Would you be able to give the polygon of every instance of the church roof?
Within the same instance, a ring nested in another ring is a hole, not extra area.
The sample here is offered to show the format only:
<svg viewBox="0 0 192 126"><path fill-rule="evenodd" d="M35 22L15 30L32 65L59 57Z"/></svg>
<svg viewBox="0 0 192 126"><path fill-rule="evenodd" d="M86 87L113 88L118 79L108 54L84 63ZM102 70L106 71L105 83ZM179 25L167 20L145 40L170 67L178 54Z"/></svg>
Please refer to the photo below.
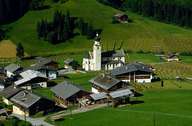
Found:
<svg viewBox="0 0 192 126"><path fill-rule="evenodd" d="M124 65L124 62L121 60L107 60L109 61L103 61L102 64L103 65L118 64L120 63Z"/></svg>
<svg viewBox="0 0 192 126"><path fill-rule="evenodd" d="M107 57L124 57L125 55L125 53L123 49L119 50L114 50L102 52L102 58Z"/></svg>

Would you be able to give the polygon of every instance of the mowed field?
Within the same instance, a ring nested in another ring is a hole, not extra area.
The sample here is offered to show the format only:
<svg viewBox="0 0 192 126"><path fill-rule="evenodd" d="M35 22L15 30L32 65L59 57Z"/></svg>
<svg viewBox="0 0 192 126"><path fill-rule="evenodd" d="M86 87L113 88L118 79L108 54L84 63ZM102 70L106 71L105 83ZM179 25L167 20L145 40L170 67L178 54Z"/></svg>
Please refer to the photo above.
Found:
<svg viewBox="0 0 192 126"><path fill-rule="evenodd" d="M16 56L16 47L14 43L12 41L8 40L4 40L0 42L0 58L15 58Z"/></svg>
<svg viewBox="0 0 192 126"><path fill-rule="evenodd" d="M126 12L133 21L133 23L123 24L112 24L112 16L120 11L105 5L99 3L95 0L69 0L68 2L61 4L51 4L50 9L43 10L39 11L29 11L24 17L6 27L10 27L9 35L14 42L17 43L21 42L24 46L26 52L32 55L42 55L57 54L66 53L68 54L73 53L78 55L83 53L91 49L92 44L91 40L87 40L86 38L81 36L77 36L67 42L56 45L52 45L49 43L44 41L37 38L36 30L37 22L43 19L47 18L48 20L52 19L52 14L57 10L65 11L64 12L68 9L73 16L82 17L93 24L95 28L100 28L103 30L101 35L103 48L104 50L111 49L116 41L117 48L119 47L121 42L123 42L123 48L126 50L139 51L137 50L150 51L157 51L162 50L167 51L178 51L176 52L192 51L192 30L183 28L176 26L155 21L130 12Z"/></svg>
<svg viewBox="0 0 192 126"><path fill-rule="evenodd" d="M189 100L192 96L191 90L154 90L150 91L146 91L144 92L144 96L139 98L134 99L130 99L133 101L137 101L138 104L134 104L130 105L120 108L105 108L92 111L84 113L72 115L72 117L70 116L66 117L65 116L63 120L54 122L53 124L57 126L77 126L75 125L82 126L130 126L128 125L135 126L190 126L192 122L192 107L191 109L192 101L190 100Z"/></svg>

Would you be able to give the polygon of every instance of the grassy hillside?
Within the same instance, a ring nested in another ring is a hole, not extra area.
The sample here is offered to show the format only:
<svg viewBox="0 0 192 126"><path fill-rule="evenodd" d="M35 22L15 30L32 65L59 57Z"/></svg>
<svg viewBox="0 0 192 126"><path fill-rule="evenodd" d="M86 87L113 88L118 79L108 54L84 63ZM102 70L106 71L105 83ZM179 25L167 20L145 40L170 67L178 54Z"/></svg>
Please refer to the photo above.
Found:
<svg viewBox="0 0 192 126"><path fill-rule="evenodd" d="M131 18L135 22L128 24L112 24L111 21L113 15L119 11L110 7L103 5L99 3L94 0L69 0L68 2L61 4L52 4L50 9L43 10L39 11L29 11L26 15L16 22L9 25L10 29L9 35L12 41L16 43L20 42L25 46L26 52L32 55L41 54L53 54L73 52L74 53L82 53L82 56L84 51L90 50L91 45L92 45L91 41L81 36L77 36L69 41L69 42L56 45L52 45L47 42L38 39L36 33L36 23L43 18L51 19L53 14L55 10L60 10L64 11L69 10L72 15L85 18L88 21L92 23L97 28L103 28L102 36L102 40L104 49L108 49L112 48L116 40L118 47L121 41L125 42L124 43L124 48L128 50L136 51L140 50L149 51L156 51L162 48L163 50L168 51L192 51L192 30L188 29L181 28L176 26L153 21L130 12L126 12Z"/></svg>

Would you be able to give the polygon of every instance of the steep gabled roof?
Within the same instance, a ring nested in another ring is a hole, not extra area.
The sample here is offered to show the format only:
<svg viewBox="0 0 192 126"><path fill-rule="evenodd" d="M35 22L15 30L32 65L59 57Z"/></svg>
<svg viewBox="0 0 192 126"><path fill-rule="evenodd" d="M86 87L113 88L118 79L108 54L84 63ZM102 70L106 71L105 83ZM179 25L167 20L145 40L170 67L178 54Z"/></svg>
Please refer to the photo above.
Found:
<svg viewBox="0 0 192 126"><path fill-rule="evenodd" d="M16 104L25 108L29 108L30 107L40 100L42 98L34 94L29 92L29 91L24 90L18 93L10 99L13 103L17 103Z"/></svg>
<svg viewBox="0 0 192 126"><path fill-rule="evenodd" d="M57 85L52 88L51 87L51 91L55 93L56 95L64 99L65 100L69 98L74 95L80 91L84 91L85 90L81 87L77 85L75 85L70 82L65 81Z"/></svg>
<svg viewBox="0 0 192 126"><path fill-rule="evenodd" d="M106 75L102 76L98 76L90 80L90 82L106 90L108 90L117 84L121 82L121 81L110 76L104 76Z"/></svg>
<svg viewBox="0 0 192 126"><path fill-rule="evenodd" d="M152 71L150 67L141 63L130 63L132 64L128 64L124 66L120 67L117 68L111 71L111 74L114 76L123 74L132 72L141 71L151 73Z"/></svg>

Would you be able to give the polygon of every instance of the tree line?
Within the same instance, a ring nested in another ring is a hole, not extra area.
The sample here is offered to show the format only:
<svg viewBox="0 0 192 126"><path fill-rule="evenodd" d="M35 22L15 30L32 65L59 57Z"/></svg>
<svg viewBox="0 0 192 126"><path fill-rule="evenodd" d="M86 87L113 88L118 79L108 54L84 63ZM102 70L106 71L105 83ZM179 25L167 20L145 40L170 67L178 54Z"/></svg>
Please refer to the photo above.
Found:
<svg viewBox="0 0 192 126"><path fill-rule="evenodd" d="M30 0L0 0L0 24L3 24L8 23L19 18L24 15L24 13L28 10L30 2Z"/></svg>
<svg viewBox="0 0 192 126"><path fill-rule="evenodd" d="M139 14L141 14L145 16L152 17L160 21L164 21L163 22L176 24L182 26L192 27L192 8L191 10L192 3L191 1L183 0L184 1L172 0L98 0L98 1L103 3L114 7L123 10L130 10Z"/></svg>
<svg viewBox="0 0 192 126"><path fill-rule="evenodd" d="M53 16L53 19L50 21L46 20L48 19L43 19L37 23L37 34L39 39L42 39L49 42L53 44L64 42L74 37L76 33L75 34L76 29L79 30L81 35L87 36L88 39L90 39L94 37L96 31L95 30L91 24L84 21L83 19L75 17L72 17L68 11L65 13L59 12L61 11L56 11Z"/></svg>

